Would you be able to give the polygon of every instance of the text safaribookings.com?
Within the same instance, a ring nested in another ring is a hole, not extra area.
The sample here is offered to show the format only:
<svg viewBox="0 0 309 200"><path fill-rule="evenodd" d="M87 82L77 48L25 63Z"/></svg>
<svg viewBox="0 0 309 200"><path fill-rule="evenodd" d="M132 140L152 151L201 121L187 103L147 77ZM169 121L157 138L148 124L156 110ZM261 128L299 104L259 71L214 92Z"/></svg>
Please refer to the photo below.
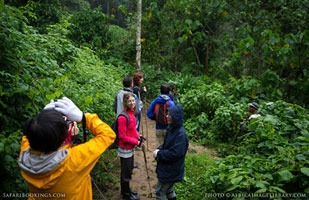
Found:
<svg viewBox="0 0 309 200"><path fill-rule="evenodd" d="M65 198L65 193L3 193L2 196L4 198L29 198L27 197L36 198Z"/></svg>

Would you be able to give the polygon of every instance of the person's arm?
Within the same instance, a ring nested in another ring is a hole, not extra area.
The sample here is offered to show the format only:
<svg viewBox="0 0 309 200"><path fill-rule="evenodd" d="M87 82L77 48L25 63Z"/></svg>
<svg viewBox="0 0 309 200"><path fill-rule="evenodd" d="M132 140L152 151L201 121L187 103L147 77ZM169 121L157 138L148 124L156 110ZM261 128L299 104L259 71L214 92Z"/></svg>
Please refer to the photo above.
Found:
<svg viewBox="0 0 309 200"><path fill-rule="evenodd" d="M100 144L104 151L113 143L116 137L116 135L112 128L100 119L97 114L93 114L87 113L85 115L86 121L86 125L87 129L91 131L91 132L95 137L89 140L88 142L94 141L96 142L100 142Z"/></svg>
<svg viewBox="0 0 309 200"><path fill-rule="evenodd" d="M167 149L160 149L157 153L157 160L160 160L166 162L173 162L178 159L184 156L186 152L186 138L184 134L179 134L175 140L174 144Z"/></svg>
<svg viewBox="0 0 309 200"><path fill-rule="evenodd" d="M150 105L147 111L147 117L152 120L155 120L156 116L155 117L154 108L156 103L155 99Z"/></svg>
<svg viewBox="0 0 309 200"><path fill-rule="evenodd" d="M173 100L169 100L168 103L170 108L171 107L175 105L175 104Z"/></svg>
<svg viewBox="0 0 309 200"><path fill-rule="evenodd" d="M90 173L90 172L103 152L113 143L116 137L115 133L110 126L105 123L95 114L85 113L87 130L88 128L94 136L94 137L87 142L80 144L69 149L70 153L71 164L75 171L82 171L86 173Z"/></svg>
<svg viewBox="0 0 309 200"><path fill-rule="evenodd" d="M122 112L123 106L123 92L121 91L117 93L117 104L116 113L117 115Z"/></svg>
<svg viewBox="0 0 309 200"><path fill-rule="evenodd" d="M67 157L69 165L68 167L77 172L81 172L82 171L81 175L89 174L92 169L102 153L115 141L116 135L110 126L103 122L96 114L92 114L88 113L84 114L69 98L63 97L55 102L55 110L62 113L63 115L67 116L68 120L75 121L79 123L83 121L86 123L86 127L91 131L94 137L87 142L76 146L73 148L68 149L69 156Z"/></svg>

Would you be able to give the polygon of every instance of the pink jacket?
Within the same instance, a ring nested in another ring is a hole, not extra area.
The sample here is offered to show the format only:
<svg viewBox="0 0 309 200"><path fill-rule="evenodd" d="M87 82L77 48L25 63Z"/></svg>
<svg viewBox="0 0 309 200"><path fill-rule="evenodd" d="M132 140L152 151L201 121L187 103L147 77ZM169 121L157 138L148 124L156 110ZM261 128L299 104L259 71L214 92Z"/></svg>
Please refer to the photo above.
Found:
<svg viewBox="0 0 309 200"><path fill-rule="evenodd" d="M134 148L138 143L140 137L138 132L136 129L136 120L133 110L127 111L127 113L130 119L130 122L127 128L126 116L119 116L118 119L118 131L119 143L119 147L129 150Z"/></svg>

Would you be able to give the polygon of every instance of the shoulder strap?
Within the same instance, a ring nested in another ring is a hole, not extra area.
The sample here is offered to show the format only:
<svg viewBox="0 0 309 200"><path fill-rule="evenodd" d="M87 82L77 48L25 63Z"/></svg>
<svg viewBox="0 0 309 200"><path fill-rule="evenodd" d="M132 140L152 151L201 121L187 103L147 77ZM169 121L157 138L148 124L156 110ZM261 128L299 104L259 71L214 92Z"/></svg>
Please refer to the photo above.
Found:
<svg viewBox="0 0 309 200"><path fill-rule="evenodd" d="M135 92L136 90L138 94L137 95L139 100L141 100L140 93L140 88L138 86L134 86L133 88Z"/></svg>
<svg viewBox="0 0 309 200"><path fill-rule="evenodd" d="M155 116L155 120L157 121L158 120L158 116L160 104L158 103L156 103L155 106L154 110Z"/></svg>
<svg viewBox="0 0 309 200"><path fill-rule="evenodd" d="M169 103L169 102L173 100L168 100L168 102L167 100L165 104L167 108L168 107L170 106Z"/></svg>
<svg viewBox="0 0 309 200"><path fill-rule="evenodd" d="M164 113L167 113L167 109L169 106L169 101L166 101L164 105Z"/></svg>
<svg viewBox="0 0 309 200"><path fill-rule="evenodd" d="M117 120L120 115L121 117L121 115L126 117L126 122L127 128L130 122L130 119L127 113L123 111L118 115Z"/></svg>

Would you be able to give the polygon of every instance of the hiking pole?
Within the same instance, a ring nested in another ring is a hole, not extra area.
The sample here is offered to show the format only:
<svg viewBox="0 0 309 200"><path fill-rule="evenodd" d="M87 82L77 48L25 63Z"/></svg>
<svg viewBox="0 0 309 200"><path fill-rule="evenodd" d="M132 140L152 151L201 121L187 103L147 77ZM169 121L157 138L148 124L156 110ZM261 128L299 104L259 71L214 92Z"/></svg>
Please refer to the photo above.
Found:
<svg viewBox="0 0 309 200"><path fill-rule="evenodd" d="M100 199L108 200L106 198L101 191L97 185L92 177L91 178L92 182L95 186L97 190L98 190L101 197Z"/></svg>
<svg viewBox="0 0 309 200"><path fill-rule="evenodd" d="M146 131L146 138L148 138L148 130L147 119L147 115L145 112L145 117ZM147 150L149 150L148 139L146 142L147 146ZM146 104L145 107L146 109ZM146 111L147 113L147 108ZM145 100L145 102L146 102L146 101Z"/></svg>
<svg viewBox="0 0 309 200"><path fill-rule="evenodd" d="M145 149L145 146L144 145L140 146L142 147L142 151L144 156L145 167L147 175L148 185L149 185L150 197L152 197L151 187L149 174L148 170L147 161ZM147 140L143 137L141 137L141 141L140 145L143 141Z"/></svg>
<svg viewBox="0 0 309 200"><path fill-rule="evenodd" d="M142 136L144 136L143 123L143 108L141 112L141 117L140 122L141 132Z"/></svg>

